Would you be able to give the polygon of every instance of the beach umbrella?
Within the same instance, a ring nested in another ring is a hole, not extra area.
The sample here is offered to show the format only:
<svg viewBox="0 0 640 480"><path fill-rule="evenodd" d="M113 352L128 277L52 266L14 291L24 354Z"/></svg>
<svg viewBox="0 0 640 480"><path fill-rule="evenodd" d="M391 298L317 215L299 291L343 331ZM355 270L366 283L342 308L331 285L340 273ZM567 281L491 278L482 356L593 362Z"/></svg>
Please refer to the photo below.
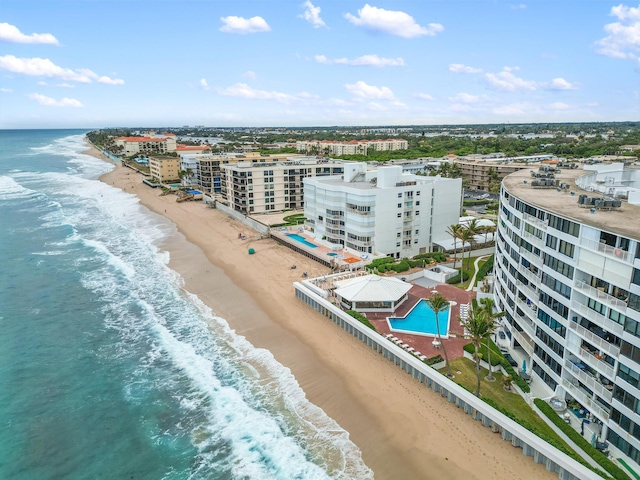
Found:
<svg viewBox="0 0 640 480"><path fill-rule="evenodd" d="M523 359L522 368L522 372L525 373L526 373L526 366L527 368L526 362L526 358L524 361Z"/></svg>
<svg viewBox="0 0 640 480"><path fill-rule="evenodd" d="M254 255L255 251L253 248L249 248L248 250L248 254L252 255L253 253Z"/></svg>

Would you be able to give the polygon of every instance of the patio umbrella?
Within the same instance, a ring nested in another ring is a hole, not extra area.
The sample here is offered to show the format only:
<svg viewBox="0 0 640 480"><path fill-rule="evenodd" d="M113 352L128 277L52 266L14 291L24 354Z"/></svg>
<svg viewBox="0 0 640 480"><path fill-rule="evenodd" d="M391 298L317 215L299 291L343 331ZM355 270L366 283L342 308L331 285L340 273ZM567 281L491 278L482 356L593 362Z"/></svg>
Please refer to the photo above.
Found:
<svg viewBox="0 0 640 480"><path fill-rule="evenodd" d="M526 366L527 368L526 362L526 358L524 361L523 359L522 368L522 372L525 373L526 373Z"/></svg>
<svg viewBox="0 0 640 480"><path fill-rule="evenodd" d="M593 432L591 439L591 442L590 442L593 447L596 447L597 437L596 432Z"/></svg>

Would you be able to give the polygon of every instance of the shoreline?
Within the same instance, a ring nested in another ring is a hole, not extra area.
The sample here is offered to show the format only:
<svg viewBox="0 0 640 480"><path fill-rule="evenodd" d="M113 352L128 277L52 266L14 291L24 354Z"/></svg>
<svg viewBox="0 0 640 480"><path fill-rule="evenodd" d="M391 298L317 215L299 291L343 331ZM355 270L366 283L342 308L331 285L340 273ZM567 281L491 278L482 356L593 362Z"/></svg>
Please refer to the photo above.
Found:
<svg viewBox="0 0 640 480"><path fill-rule="evenodd" d="M115 169L99 178L104 182L136 195L149 210L165 217L176 225L178 233L167 239L161 247L170 253L170 267L184 278L184 290L194 294L217 315L223 317L237 333L246 337L255 347L269 350L278 362L289 368L310 401L321 408L343 428L361 451L364 461L378 479L406 478L411 479L505 479L558 478L501 438L470 418L444 398L435 394L319 314L294 298L292 282L300 279L300 271L307 271L311 277L325 274L329 270L270 239L238 239L238 232L248 232L249 228L198 202L176 203L174 195L158 196L158 191L141 184L139 173L115 163ZM86 153L114 164L92 146ZM248 255L247 248L255 248L256 255ZM290 264L297 264L299 269L289 270Z"/></svg>

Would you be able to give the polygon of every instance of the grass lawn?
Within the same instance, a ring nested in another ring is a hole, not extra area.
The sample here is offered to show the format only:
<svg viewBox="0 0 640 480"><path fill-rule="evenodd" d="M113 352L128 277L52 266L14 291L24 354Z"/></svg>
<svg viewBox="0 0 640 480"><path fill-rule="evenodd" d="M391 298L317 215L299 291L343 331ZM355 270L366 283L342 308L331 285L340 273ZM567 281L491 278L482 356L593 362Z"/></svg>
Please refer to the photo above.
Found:
<svg viewBox="0 0 640 480"><path fill-rule="evenodd" d="M509 392L504 390L502 381L504 375L500 372L494 372L495 382L489 382L483 379L488 374L488 370L482 368L481 373L481 386L480 390L481 396L491 399L502 408L510 412L516 418L550 437L557 439L558 442L564 444L566 448L570 450L570 448L528 405L522 397L514 391ZM455 376L454 381L474 393L477 381L474 362L469 359L461 357L450 362L451 369Z"/></svg>

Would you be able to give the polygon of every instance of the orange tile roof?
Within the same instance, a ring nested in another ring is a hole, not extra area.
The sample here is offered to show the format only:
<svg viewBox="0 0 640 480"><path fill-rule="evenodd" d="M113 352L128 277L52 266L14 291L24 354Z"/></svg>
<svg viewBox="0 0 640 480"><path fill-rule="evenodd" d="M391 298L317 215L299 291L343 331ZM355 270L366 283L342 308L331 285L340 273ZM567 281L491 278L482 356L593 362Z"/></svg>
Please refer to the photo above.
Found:
<svg viewBox="0 0 640 480"><path fill-rule="evenodd" d="M181 144L176 147L177 152L178 151L187 151L194 150L192 151L201 150L206 150L210 149L210 146L204 146L206 145L198 146L189 146Z"/></svg>
<svg viewBox="0 0 640 480"><path fill-rule="evenodd" d="M117 140L120 140L128 142L162 142L166 141L166 138L146 137L118 137Z"/></svg>

